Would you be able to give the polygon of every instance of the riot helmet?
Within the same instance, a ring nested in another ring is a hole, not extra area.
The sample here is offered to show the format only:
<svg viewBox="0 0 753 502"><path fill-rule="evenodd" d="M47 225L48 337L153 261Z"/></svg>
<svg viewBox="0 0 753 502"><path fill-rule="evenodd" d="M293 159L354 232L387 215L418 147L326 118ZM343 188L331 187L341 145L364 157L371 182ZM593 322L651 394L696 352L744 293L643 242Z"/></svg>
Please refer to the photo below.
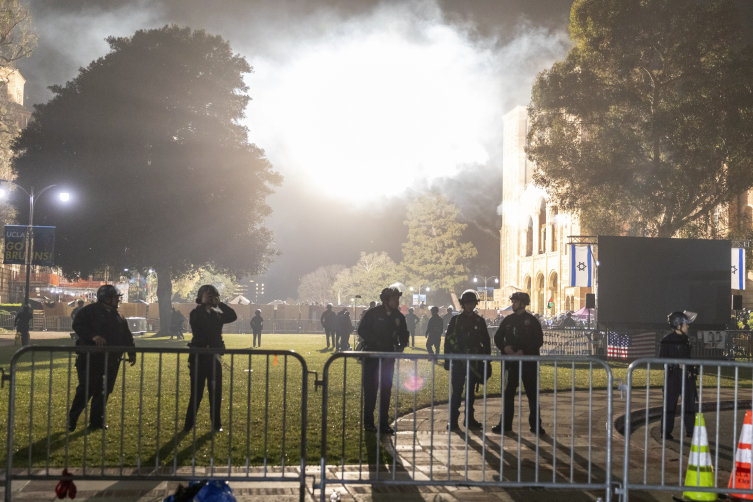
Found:
<svg viewBox="0 0 753 502"><path fill-rule="evenodd" d="M256 309L255 312L256 315L259 315L263 312L259 309Z"/></svg>
<svg viewBox="0 0 753 502"><path fill-rule="evenodd" d="M458 302L462 305L467 302L472 302L478 305L479 297L476 291L470 289L463 292Z"/></svg>
<svg viewBox="0 0 753 502"><path fill-rule="evenodd" d="M403 295L399 288L395 286L392 286L387 288L383 289L380 295L380 300L384 303L388 302L390 298L395 296L399 297Z"/></svg>
<svg viewBox="0 0 753 502"><path fill-rule="evenodd" d="M530 305L530 297L528 293L522 292L514 292L509 298L511 302L512 301L518 300L519 301L525 306Z"/></svg>
<svg viewBox="0 0 753 502"><path fill-rule="evenodd" d="M673 328L678 328L684 324L690 324L697 318L697 313L686 311L681 312L677 311L670 314L667 319L669 325Z"/></svg>
<svg viewBox="0 0 753 502"><path fill-rule="evenodd" d="M118 297L122 297L122 294L118 291L116 287L110 284L105 284L107 285L100 286L97 291L97 300L100 302L104 302L109 298L117 296Z"/></svg>

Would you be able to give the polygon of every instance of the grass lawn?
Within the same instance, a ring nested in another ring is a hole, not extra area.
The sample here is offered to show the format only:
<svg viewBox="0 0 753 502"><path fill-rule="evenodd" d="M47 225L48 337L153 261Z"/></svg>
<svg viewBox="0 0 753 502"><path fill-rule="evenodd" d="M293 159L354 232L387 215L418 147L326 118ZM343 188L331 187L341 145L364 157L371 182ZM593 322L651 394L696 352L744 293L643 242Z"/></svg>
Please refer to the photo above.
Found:
<svg viewBox="0 0 753 502"><path fill-rule="evenodd" d="M296 466L300 460L301 388L301 366L295 358L256 355L225 358L223 376L223 433L212 434L209 422L208 397L204 398L199 409L195 434L182 432L190 387L186 356L147 354L133 367L122 368L107 407L109 430L103 436L101 432L85 433L83 414L75 432L66 435L66 410L77 383L74 361L64 354L37 353L34 357L32 386L32 356L27 355L20 361L17 382L13 467L29 466L46 467L48 450L51 468L65 466L94 468L119 466L151 468L155 467L190 466L195 455L196 465L209 465L213 457L215 466L278 465ZM360 365L353 360L339 359L330 366L330 379L327 462L332 463L357 463L360 454L366 462L375 460L374 435L362 435L360 426ZM400 360L399 414L429 405L432 398L432 371L435 403L447 402L449 380L447 371L426 361L415 362ZM306 359L309 370L318 372L321 379L325 363L332 353L323 349L326 344L324 335L263 335L263 349L294 350ZM321 389L314 391L314 377L310 374L308 399L307 463L319 464L321 437ZM573 365L557 364L557 385L559 390L570 391L573 381ZM186 347L185 342L147 336L136 341L139 347ZM541 388L544 393L554 388L554 363L541 365ZM589 365L581 364L574 367L575 388L587 390L589 383ZM227 349L249 348L252 335L224 335ZM492 376L488 383L488 396L500 395L500 364L494 363ZM606 372L599 364L593 364L593 388L606 388ZM4 439L7 430L8 402L4 398L0 403L0 433ZM0 366L7 369L16 347L1 347ZM614 378L625 380L628 365L622 363L610 363ZM747 368L739 371L739 387L751 389L751 372ZM721 386L734 386L734 371L723 368ZM716 387L716 367L704 376L704 387ZM646 386L646 370L635 370L634 385ZM652 370L650 385L663 385L663 371ZM38 341L35 345L72 345L71 339ZM615 401L615 414L621 413L620 401ZM417 344L423 345L426 339L417 336ZM426 351L408 349L408 353Z"/></svg>

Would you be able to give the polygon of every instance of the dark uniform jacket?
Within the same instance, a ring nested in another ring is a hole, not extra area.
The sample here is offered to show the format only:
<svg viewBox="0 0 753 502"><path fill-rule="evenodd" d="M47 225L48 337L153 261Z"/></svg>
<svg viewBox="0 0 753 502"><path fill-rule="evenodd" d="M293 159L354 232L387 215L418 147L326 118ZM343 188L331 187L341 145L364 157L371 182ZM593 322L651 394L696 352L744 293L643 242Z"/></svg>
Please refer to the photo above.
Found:
<svg viewBox="0 0 753 502"><path fill-rule="evenodd" d="M99 336L105 339L106 346L127 347L134 347L134 341L127 322L123 316L115 309L108 309L100 302L83 306L72 322L72 329L79 336L76 345L95 346L94 337Z"/></svg>
<svg viewBox="0 0 753 502"><path fill-rule="evenodd" d="M442 337L441 336L444 330L443 319L438 315L431 315L433 316L429 319L426 331L426 336Z"/></svg>
<svg viewBox="0 0 753 502"><path fill-rule="evenodd" d="M388 315L384 305L379 305L369 310L360 323L358 329L358 334L364 341L364 350L378 352L391 352L396 351L400 352L408 345L410 337L405 317L400 311L394 310Z"/></svg>
<svg viewBox="0 0 753 502"><path fill-rule="evenodd" d="M261 330L263 327L263 319L260 315L256 315L250 320L250 325L252 329L256 329Z"/></svg>
<svg viewBox="0 0 753 502"><path fill-rule="evenodd" d="M337 324L335 328L338 334L343 336L348 335L353 332L353 328L350 316L348 311L344 311L337 319Z"/></svg>
<svg viewBox="0 0 753 502"><path fill-rule="evenodd" d="M28 331L30 322L33 318L33 313L22 310L22 311L18 312L15 318L14 324L18 330L23 331Z"/></svg>
<svg viewBox="0 0 753 502"><path fill-rule="evenodd" d="M325 330L332 330L335 326L335 322L337 315L334 311L330 310L325 310L322 315L320 319L322 325Z"/></svg>
<svg viewBox="0 0 753 502"><path fill-rule="evenodd" d="M504 355L504 348L509 345L515 353L521 349L524 355L540 355L540 349L543 344L543 333L540 322L531 314L526 311L521 314L511 314L505 317L499 327L494 337L495 344Z"/></svg>
<svg viewBox="0 0 753 502"><path fill-rule="evenodd" d="M491 354L491 343L484 319L476 313L469 315L462 313L453 317L448 326L444 347L444 354Z"/></svg>
<svg viewBox="0 0 753 502"><path fill-rule="evenodd" d="M191 329L193 334L193 339L189 346L201 347L220 348L224 347L224 343L222 339L222 328L223 324L231 323L237 319L235 311L224 303L219 303L218 307L222 312L221 314L212 309L208 313L203 305L199 305L189 315Z"/></svg>

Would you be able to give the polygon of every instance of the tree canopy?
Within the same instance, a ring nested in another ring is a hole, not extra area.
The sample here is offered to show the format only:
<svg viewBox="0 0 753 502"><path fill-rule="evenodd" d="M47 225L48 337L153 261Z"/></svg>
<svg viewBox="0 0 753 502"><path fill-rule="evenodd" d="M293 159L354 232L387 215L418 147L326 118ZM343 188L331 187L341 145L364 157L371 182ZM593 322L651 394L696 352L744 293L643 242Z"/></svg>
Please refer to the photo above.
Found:
<svg viewBox="0 0 753 502"><path fill-rule="evenodd" d="M263 226L263 220L271 211L265 199L282 180L264 156L264 152L248 141L247 130L240 122L249 99L243 76L253 71L244 58L233 53L228 42L205 31L167 25L161 29L142 30L127 38L107 38L111 52L84 68L66 85L50 87L55 97L35 109L32 121L14 145L20 184L40 187L55 183L68 187L72 193L71 207L52 216L49 207L34 217L38 222L57 224L56 261L68 277L85 276L108 265L112 270L153 268L157 272L161 319L166 320L172 295L171 280L203 267L232 276L261 274L274 256L271 232Z"/></svg>
<svg viewBox="0 0 753 502"><path fill-rule="evenodd" d="M331 303L337 303L337 296L334 291L333 287L338 275L345 268L343 265L335 264L320 267L302 277L298 289L298 300L304 302L318 303L322 304Z"/></svg>
<svg viewBox="0 0 753 502"><path fill-rule="evenodd" d="M351 298L360 295L363 303L379 300L379 295L383 289L401 280L403 275L399 266L386 252L379 252L369 253L361 252L359 259L353 267L344 269L338 274L333 286L334 297L340 298L341 303L350 303Z"/></svg>
<svg viewBox="0 0 753 502"><path fill-rule="evenodd" d="M408 237L402 248L406 281L410 284L430 285L434 289L450 291L468 280L469 272L466 262L477 255L477 251L471 242L462 242L462 235L467 225L458 222L459 210L444 196L428 193L421 195L408 206L407 219L403 222L408 228Z"/></svg>
<svg viewBox="0 0 753 502"><path fill-rule="evenodd" d="M753 186L753 50L741 44L741 29L734 4L729 0L694 1L680 0L575 0L571 10L570 35L574 45L565 59L539 75L533 87L527 153L538 169L533 178L561 209L580 213L585 228L594 232L669 237Z"/></svg>

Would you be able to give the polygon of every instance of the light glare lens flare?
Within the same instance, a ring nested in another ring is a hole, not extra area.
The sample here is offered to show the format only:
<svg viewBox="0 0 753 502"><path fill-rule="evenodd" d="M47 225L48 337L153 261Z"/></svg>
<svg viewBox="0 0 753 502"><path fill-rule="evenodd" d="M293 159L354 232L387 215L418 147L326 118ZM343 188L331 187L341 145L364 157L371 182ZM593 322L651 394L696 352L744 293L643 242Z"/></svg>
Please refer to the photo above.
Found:
<svg viewBox="0 0 753 502"><path fill-rule="evenodd" d="M65 202L69 201L70 197L70 194L66 192L61 192L59 196L61 201Z"/></svg>
<svg viewBox="0 0 753 502"><path fill-rule="evenodd" d="M298 47L286 62L253 59L254 73L247 81L253 100L249 107L247 123L251 140L263 148L274 165L284 171L303 172L316 191L362 206L380 197L398 195L419 180L453 176L462 166L486 163L490 157L489 149L497 147L501 137L502 94L490 52L476 46L465 35L449 26L435 25L421 28L419 33L396 26L368 27L362 34L344 30L320 41Z"/></svg>
<svg viewBox="0 0 753 502"><path fill-rule="evenodd" d="M6 194L5 195L5 190L1 188L0 189L0 198L4 198Z"/></svg>

